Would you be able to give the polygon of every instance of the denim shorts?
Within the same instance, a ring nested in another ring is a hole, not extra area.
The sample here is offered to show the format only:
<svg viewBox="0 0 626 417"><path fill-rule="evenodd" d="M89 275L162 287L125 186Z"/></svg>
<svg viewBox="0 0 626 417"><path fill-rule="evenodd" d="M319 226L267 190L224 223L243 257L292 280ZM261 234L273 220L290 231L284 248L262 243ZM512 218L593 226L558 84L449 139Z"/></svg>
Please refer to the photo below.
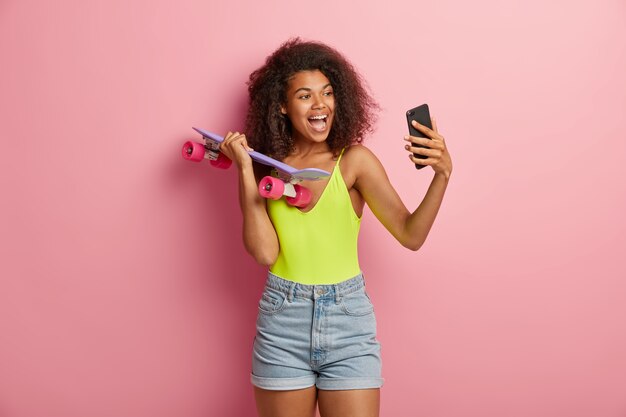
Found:
<svg viewBox="0 0 626 417"><path fill-rule="evenodd" d="M342 390L378 388L382 387L380 345L376 338L376 322L373 306L366 292L364 279L361 274L340 283L332 285L306 285L286 280L269 273L264 290L260 300L253 351L251 381L257 387L268 390L291 390L307 388L314 385L323 390Z"/></svg>

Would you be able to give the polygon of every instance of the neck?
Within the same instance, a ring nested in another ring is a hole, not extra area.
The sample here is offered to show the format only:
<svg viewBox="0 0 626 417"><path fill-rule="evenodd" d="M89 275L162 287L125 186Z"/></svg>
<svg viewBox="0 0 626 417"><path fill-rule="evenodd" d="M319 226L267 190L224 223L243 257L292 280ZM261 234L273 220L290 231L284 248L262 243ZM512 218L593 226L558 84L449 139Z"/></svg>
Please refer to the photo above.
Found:
<svg viewBox="0 0 626 417"><path fill-rule="evenodd" d="M329 152L330 149L326 141L320 142L313 142L309 140L302 140L294 139L294 150L292 155L300 157L305 157L314 154Z"/></svg>

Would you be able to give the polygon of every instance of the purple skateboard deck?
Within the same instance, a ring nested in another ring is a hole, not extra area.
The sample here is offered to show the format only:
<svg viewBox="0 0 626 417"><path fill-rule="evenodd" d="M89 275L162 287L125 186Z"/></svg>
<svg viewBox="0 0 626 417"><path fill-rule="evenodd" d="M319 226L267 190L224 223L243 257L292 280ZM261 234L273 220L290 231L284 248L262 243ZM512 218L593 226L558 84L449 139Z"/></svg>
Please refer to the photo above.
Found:
<svg viewBox="0 0 626 417"><path fill-rule="evenodd" d="M289 182L293 179L298 181L307 180L317 180L329 177L331 174L328 172L320 169L314 168L297 169L263 154L255 151L250 151L249 153L252 159L259 163L275 168L283 180ZM221 136L200 128L193 127L193 129L202 135L205 139L219 144L225 139Z"/></svg>

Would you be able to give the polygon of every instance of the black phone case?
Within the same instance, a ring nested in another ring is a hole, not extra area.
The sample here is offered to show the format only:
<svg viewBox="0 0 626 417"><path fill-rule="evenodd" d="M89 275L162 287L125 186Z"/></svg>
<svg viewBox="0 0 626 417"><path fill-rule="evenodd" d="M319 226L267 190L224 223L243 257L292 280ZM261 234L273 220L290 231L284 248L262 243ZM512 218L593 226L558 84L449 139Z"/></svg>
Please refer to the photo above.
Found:
<svg viewBox="0 0 626 417"><path fill-rule="evenodd" d="M419 123L432 129L432 127L428 105L426 103L421 105L407 111L406 116L410 135L418 137L426 138L430 139L425 135L414 127L411 122L415 120ZM416 158L424 159L428 158L426 156L413 153ZM425 167L425 165L415 164L416 168L420 169ZM426 148L425 146L421 145L412 145L418 147Z"/></svg>

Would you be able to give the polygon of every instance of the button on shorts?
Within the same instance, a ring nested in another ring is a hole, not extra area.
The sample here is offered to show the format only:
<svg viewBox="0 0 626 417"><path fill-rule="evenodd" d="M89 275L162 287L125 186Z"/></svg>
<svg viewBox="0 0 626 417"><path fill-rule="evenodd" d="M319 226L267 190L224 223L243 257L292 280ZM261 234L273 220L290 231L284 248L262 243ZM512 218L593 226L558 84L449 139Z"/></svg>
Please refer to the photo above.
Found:
<svg viewBox="0 0 626 417"><path fill-rule="evenodd" d="M290 281L269 273L263 293L259 302L259 311L256 325L257 329L253 347L251 382L259 388L270 390L294 390L314 386L326 390L341 390L378 388L382 387L380 345L376 338L376 322L373 306L365 290L365 283L362 274L335 285L305 285Z"/></svg>

